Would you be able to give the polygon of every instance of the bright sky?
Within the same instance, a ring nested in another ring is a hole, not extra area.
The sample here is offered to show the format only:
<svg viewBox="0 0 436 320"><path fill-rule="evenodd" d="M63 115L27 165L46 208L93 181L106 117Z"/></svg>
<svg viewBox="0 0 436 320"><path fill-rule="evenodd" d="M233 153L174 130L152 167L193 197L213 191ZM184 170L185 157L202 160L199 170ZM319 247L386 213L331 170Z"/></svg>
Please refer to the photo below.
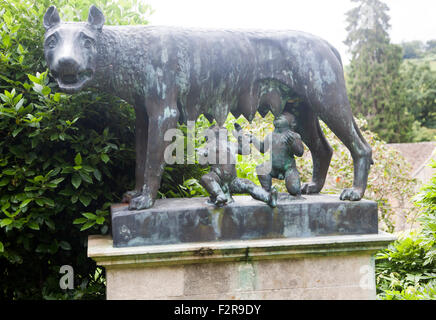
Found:
<svg viewBox="0 0 436 320"><path fill-rule="evenodd" d="M152 25L164 25L212 28L240 28L275 29L288 29L304 31L317 35L327 40L339 50L346 64L349 58L346 47L343 43L346 37L346 29L345 13L356 5L349 0L197 0L145 0L155 11L149 19ZM418 40L426 41L432 39L436 39L436 0L385 0L384 2L390 7L391 27L390 34L393 42L398 43L403 41Z"/></svg>

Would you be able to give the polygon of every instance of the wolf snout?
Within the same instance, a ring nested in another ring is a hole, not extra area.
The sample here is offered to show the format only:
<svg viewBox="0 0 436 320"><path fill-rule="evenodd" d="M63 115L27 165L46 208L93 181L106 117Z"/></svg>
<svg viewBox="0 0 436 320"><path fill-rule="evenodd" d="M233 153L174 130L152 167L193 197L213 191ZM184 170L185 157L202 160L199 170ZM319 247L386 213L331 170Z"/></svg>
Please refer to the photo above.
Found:
<svg viewBox="0 0 436 320"><path fill-rule="evenodd" d="M71 58L62 58L58 60L57 72L55 72L62 76L65 75L77 75L78 72L80 68L79 64L77 63L75 59Z"/></svg>
<svg viewBox="0 0 436 320"><path fill-rule="evenodd" d="M64 91L72 93L77 91L81 89L89 82L93 75L93 71L92 68L86 68L83 66L75 59L71 57L63 57L58 60L51 72L57 81L60 88Z"/></svg>

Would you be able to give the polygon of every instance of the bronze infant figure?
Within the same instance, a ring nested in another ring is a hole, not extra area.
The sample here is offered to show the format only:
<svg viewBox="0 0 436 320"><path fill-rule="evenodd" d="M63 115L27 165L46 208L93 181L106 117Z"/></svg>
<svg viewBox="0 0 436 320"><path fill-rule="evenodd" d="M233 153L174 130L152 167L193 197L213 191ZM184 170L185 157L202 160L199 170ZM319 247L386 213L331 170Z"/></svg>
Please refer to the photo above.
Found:
<svg viewBox="0 0 436 320"><path fill-rule="evenodd" d="M236 153L243 155L250 154L250 149L249 144L242 141L242 136L238 136L238 143L233 143L227 140L227 130L218 126L214 126L209 129L213 135L213 139L209 140L206 148L196 150L200 155L208 160L211 165L210 172L202 176L200 183L210 194L210 200L209 202L219 207L230 203L234 201L231 195L236 194L249 193L254 199L262 201L275 208L277 204L277 191L274 187L267 190L258 186L250 180L237 177L236 165ZM224 135L220 135L220 130L224 131Z"/></svg>
<svg viewBox="0 0 436 320"><path fill-rule="evenodd" d="M263 141L259 141L257 138L250 134L246 134L255 147L262 153L269 151L272 159L256 167L256 169L259 181L264 189L269 192L272 186L272 178L284 180L288 193L294 196L301 196L301 186L299 173L296 166L294 156L301 157L304 152L304 147L300 135L294 132L296 125L295 117L291 114L286 112L274 120L274 130L271 134L267 135ZM241 133L241 127L235 124L236 129Z"/></svg>

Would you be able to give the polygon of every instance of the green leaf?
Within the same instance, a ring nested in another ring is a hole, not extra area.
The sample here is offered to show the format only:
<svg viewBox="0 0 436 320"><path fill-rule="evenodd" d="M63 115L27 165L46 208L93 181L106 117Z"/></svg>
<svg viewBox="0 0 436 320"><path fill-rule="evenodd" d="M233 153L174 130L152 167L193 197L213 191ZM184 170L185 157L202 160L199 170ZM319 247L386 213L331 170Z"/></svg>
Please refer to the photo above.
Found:
<svg viewBox="0 0 436 320"><path fill-rule="evenodd" d="M73 174L71 181L72 184L76 189L79 188L80 185L82 181L82 179L79 174Z"/></svg>
<svg viewBox="0 0 436 320"><path fill-rule="evenodd" d="M82 213L83 216L89 219L94 220L98 217L94 214L92 213Z"/></svg>
<svg viewBox="0 0 436 320"><path fill-rule="evenodd" d="M24 55L22 54L26 53L26 51L21 44L19 44L17 49L17 53L20 55Z"/></svg>
<svg viewBox="0 0 436 320"><path fill-rule="evenodd" d="M97 216L96 223L100 225L104 223L105 220L104 217L100 217L102 216L98 217Z"/></svg>
<svg viewBox="0 0 436 320"><path fill-rule="evenodd" d="M83 225L80 230L81 231L87 230L88 229L95 225L96 222L94 221L89 221Z"/></svg>
<svg viewBox="0 0 436 320"><path fill-rule="evenodd" d="M3 227L8 225L12 223L13 221L13 220L9 218L5 218L5 219L0 220L0 227Z"/></svg>
<svg viewBox="0 0 436 320"><path fill-rule="evenodd" d="M23 208L27 206L33 199L27 199L25 200L20 204L20 208Z"/></svg>
<svg viewBox="0 0 436 320"><path fill-rule="evenodd" d="M10 202L6 202L1 208L2 211L4 211L8 209L11 205Z"/></svg>
<svg viewBox="0 0 436 320"><path fill-rule="evenodd" d="M82 164L82 158L80 153L79 153L75 156L74 160L76 165L79 166Z"/></svg>
<svg viewBox="0 0 436 320"><path fill-rule="evenodd" d="M58 178L51 181L51 183L55 184L56 185L57 185L62 182L65 178L63 177L59 178Z"/></svg>
<svg viewBox="0 0 436 320"><path fill-rule="evenodd" d="M39 182L45 179L44 178L42 175L37 175L39 176L34 177L33 181L35 182Z"/></svg>
<svg viewBox="0 0 436 320"><path fill-rule="evenodd" d="M49 87L45 86L44 86L41 92L42 94L46 96L50 94L51 93L51 89Z"/></svg>
<svg viewBox="0 0 436 320"><path fill-rule="evenodd" d="M69 188L67 188L62 190L58 193L61 195L69 197L69 196L73 195L73 190Z"/></svg>
<svg viewBox="0 0 436 320"><path fill-rule="evenodd" d="M93 182L91 176L90 176L87 174L81 171L79 173L83 181L88 182L86 183L90 183L92 184Z"/></svg>
<svg viewBox="0 0 436 320"><path fill-rule="evenodd" d="M53 95L53 99L55 102L59 102L60 100L60 93L56 93Z"/></svg>
<svg viewBox="0 0 436 320"><path fill-rule="evenodd" d="M16 111L19 111L21 108L25 100L24 98L21 98L15 106Z"/></svg>
<svg viewBox="0 0 436 320"><path fill-rule="evenodd" d="M88 165L83 165L83 170L89 173L93 172L94 170L95 169Z"/></svg>
<svg viewBox="0 0 436 320"><path fill-rule="evenodd" d="M86 207L90 204L91 200L92 200L91 197L90 197L86 195L80 195L79 198L80 202Z"/></svg>
<svg viewBox="0 0 436 320"><path fill-rule="evenodd" d="M27 224L28 227L34 230L39 230L40 228L39 229L39 224L38 224L34 221L30 222Z"/></svg>
<svg viewBox="0 0 436 320"><path fill-rule="evenodd" d="M53 199L49 198L45 198L45 202L48 206L53 207L55 206L55 203Z"/></svg>
<svg viewBox="0 0 436 320"><path fill-rule="evenodd" d="M10 182L10 178L4 177L0 180L0 187L2 187L6 185Z"/></svg>
<svg viewBox="0 0 436 320"><path fill-rule="evenodd" d="M19 128L15 128L12 133L12 136L15 137L25 128L23 127L17 127Z"/></svg>
<svg viewBox="0 0 436 320"><path fill-rule="evenodd" d="M95 169L93 173L95 178L99 181L101 181L102 177L102 176L101 172L97 169Z"/></svg>
<svg viewBox="0 0 436 320"><path fill-rule="evenodd" d="M101 230L102 235L103 234L107 234L106 233L108 229L108 226L107 225L103 225L100 230Z"/></svg>
<svg viewBox="0 0 436 320"><path fill-rule="evenodd" d="M2 242L0 242L0 253L4 252L4 246Z"/></svg>
<svg viewBox="0 0 436 320"><path fill-rule="evenodd" d="M2 206L2 208L1 209L4 214L10 218L14 217L14 215L10 213L9 212L6 208L5 210L5 206L9 207L10 205L8 202L6 205Z"/></svg>
<svg viewBox="0 0 436 320"><path fill-rule="evenodd" d="M29 80L35 83L40 84L41 84L41 80L34 76L30 74L26 75L28 76Z"/></svg>
<svg viewBox="0 0 436 320"><path fill-rule="evenodd" d="M101 160L105 163L107 163L110 159L108 155L104 154L101 155Z"/></svg>
<svg viewBox="0 0 436 320"><path fill-rule="evenodd" d="M55 226L54 222L51 220L45 220L45 224L52 230L54 231L56 229Z"/></svg>
<svg viewBox="0 0 436 320"><path fill-rule="evenodd" d="M78 218L74 220L73 223L74 224L82 224L87 222L89 220L85 218Z"/></svg>
<svg viewBox="0 0 436 320"><path fill-rule="evenodd" d="M71 250L72 248L70 244L68 242L64 241L60 241L59 246L64 250Z"/></svg>
<svg viewBox="0 0 436 320"><path fill-rule="evenodd" d="M6 175L14 175L16 174L16 170L14 169L7 169L2 172L2 173Z"/></svg>
<svg viewBox="0 0 436 320"><path fill-rule="evenodd" d="M74 205L78 200L78 195L73 195L71 198L71 201Z"/></svg>
<svg viewBox="0 0 436 320"><path fill-rule="evenodd" d="M8 34L4 34L2 38L3 43L6 48L9 48L11 45L11 39L9 35Z"/></svg>

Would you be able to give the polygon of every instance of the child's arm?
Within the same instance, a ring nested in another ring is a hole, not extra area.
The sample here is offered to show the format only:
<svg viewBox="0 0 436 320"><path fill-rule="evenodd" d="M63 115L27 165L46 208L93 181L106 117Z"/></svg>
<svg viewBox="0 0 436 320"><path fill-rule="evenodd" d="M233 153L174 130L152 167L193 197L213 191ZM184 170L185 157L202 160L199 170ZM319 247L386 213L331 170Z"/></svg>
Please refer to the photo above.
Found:
<svg viewBox="0 0 436 320"><path fill-rule="evenodd" d="M249 138L249 143L252 143L256 148L258 150L262 153L264 153L269 150L270 144L268 143L264 143L269 141L268 139L269 137L267 136L264 141L259 141L257 138L250 134L246 134L242 132L242 129L239 124L235 123L234 125L237 132L237 135L233 134L238 140L238 153L241 154L248 154L251 152L245 153L239 153L239 149L244 147L241 144L242 140L243 142L244 136ZM246 150L242 150L240 151L244 151Z"/></svg>
<svg viewBox="0 0 436 320"><path fill-rule="evenodd" d="M287 131L285 134L286 143L289 145L291 153L296 156L299 157L303 156L304 152L304 147L301 138L301 136L297 133L291 131Z"/></svg>

